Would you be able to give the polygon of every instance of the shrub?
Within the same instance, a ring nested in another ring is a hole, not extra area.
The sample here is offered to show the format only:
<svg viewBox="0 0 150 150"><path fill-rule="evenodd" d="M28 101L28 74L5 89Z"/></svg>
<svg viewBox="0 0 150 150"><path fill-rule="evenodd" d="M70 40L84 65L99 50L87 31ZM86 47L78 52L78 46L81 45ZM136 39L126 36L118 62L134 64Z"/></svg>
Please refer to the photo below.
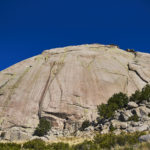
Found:
<svg viewBox="0 0 150 150"><path fill-rule="evenodd" d="M109 112L108 105L106 104L102 104L97 106L99 116L103 118L109 118L113 115L111 110L109 114L108 110Z"/></svg>
<svg viewBox="0 0 150 150"><path fill-rule="evenodd" d="M140 136L146 134L143 132L127 133L122 132L120 135L114 135L113 133L103 134L104 135L99 134L94 137L94 144L99 145L100 148L105 148L110 149L116 146L117 145L121 146L130 145L134 145L138 143L140 141L138 140Z"/></svg>
<svg viewBox="0 0 150 150"><path fill-rule="evenodd" d="M139 116L138 118L137 114L135 114L127 119L129 120L127 121L131 121L138 122L139 120Z"/></svg>
<svg viewBox="0 0 150 150"><path fill-rule="evenodd" d="M130 97L130 101L133 101L139 103L141 100L141 91L137 90L136 89L135 93L133 93Z"/></svg>
<svg viewBox="0 0 150 150"><path fill-rule="evenodd" d="M142 91L137 90L134 94L131 95L130 100L130 101L134 101L138 103L140 103L144 100L150 101L150 86L148 83L147 85L143 87Z"/></svg>
<svg viewBox="0 0 150 150"><path fill-rule="evenodd" d="M115 110L119 109L118 108L117 104L113 103L109 104L108 106L108 104L104 104L100 105L96 108L98 108L98 113L100 116L100 117L108 119L108 118L112 118L115 112Z"/></svg>
<svg viewBox="0 0 150 150"><path fill-rule="evenodd" d="M98 111L98 113L100 116L100 117L108 119L108 118L112 118L115 112L115 110L116 110L126 107L128 102L128 99L127 95L120 92L121 93L115 94L108 100L108 104L102 104L97 107Z"/></svg>
<svg viewBox="0 0 150 150"><path fill-rule="evenodd" d="M52 150L50 149L55 150L71 150L71 149L68 143L58 142L60 143L54 143L47 146L47 149L50 150L48 149Z"/></svg>
<svg viewBox="0 0 150 150"><path fill-rule="evenodd" d="M37 128L35 130L34 135L38 136L42 136L46 135L49 130L51 129L51 125L49 121L48 122L45 118L41 118Z"/></svg>
<svg viewBox="0 0 150 150"><path fill-rule="evenodd" d="M148 83L142 90L141 96L141 100L145 100L150 101L150 85Z"/></svg>
<svg viewBox="0 0 150 150"><path fill-rule="evenodd" d="M116 130L116 128L111 124L109 128L110 132L112 132Z"/></svg>
<svg viewBox="0 0 150 150"><path fill-rule="evenodd" d="M20 144L12 143L0 143L0 150L21 150L21 145Z"/></svg>
<svg viewBox="0 0 150 150"><path fill-rule="evenodd" d="M112 104L116 104L117 105L117 109L124 108L128 103L128 96L125 94L121 92L117 94L114 94L108 101L108 105Z"/></svg>
<svg viewBox="0 0 150 150"><path fill-rule="evenodd" d="M34 140L29 141L23 144L23 148L28 149L41 150L42 150L46 147L46 143L42 140L38 139L34 139Z"/></svg>
<svg viewBox="0 0 150 150"><path fill-rule="evenodd" d="M4 132L2 132L0 136L2 139L4 138L6 133Z"/></svg>
<svg viewBox="0 0 150 150"><path fill-rule="evenodd" d="M100 146L100 148L109 148L110 150L110 148L115 146L116 142L115 144L115 135L112 133L108 133L110 134L99 134L94 137L94 144L96 144Z"/></svg>
<svg viewBox="0 0 150 150"><path fill-rule="evenodd" d="M79 129L82 131L86 128L90 126L90 124L89 120L85 120L82 124L81 128Z"/></svg>
<svg viewBox="0 0 150 150"><path fill-rule="evenodd" d="M94 142L90 141L85 141L82 143L78 144L74 146L73 145L73 150L99 150L98 145L97 146Z"/></svg>

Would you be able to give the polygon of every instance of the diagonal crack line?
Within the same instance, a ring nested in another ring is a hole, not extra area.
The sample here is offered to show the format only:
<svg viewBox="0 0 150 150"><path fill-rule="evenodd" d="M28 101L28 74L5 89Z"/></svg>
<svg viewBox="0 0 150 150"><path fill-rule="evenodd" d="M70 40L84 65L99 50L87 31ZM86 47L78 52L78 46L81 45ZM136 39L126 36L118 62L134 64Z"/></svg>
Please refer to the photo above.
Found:
<svg viewBox="0 0 150 150"><path fill-rule="evenodd" d="M86 107L76 103L70 104L72 103L66 103L66 104L78 107L85 109L89 109L91 107Z"/></svg>
<svg viewBox="0 0 150 150"><path fill-rule="evenodd" d="M11 80L7 80L4 84L0 86L0 90L1 89Z"/></svg>
<svg viewBox="0 0 150 150"><path fill-rule="evenodd" d="M150 83L142 77L138 71L130 67L129 63L128 65L128 70L131 71L135 72L136 74L143 82L148 83Z"/></svg>
<svg viewBox="0 0 150 150"><path fill-rule="evenodd" d="M29 128L31 128L23 125L20 125L16 124L11 121L7 121L13 125L9 127L9 129L15 127L20 127L25 129Z"/></svg>
<svg viewBox="0 0 150 150"><path fill-rule="evenodd" d="M56 80L58 84L61 94L60 97L60 101L62 101L63 93L62 85L61 84L59 80L58 76L56 76Z"/></svg>

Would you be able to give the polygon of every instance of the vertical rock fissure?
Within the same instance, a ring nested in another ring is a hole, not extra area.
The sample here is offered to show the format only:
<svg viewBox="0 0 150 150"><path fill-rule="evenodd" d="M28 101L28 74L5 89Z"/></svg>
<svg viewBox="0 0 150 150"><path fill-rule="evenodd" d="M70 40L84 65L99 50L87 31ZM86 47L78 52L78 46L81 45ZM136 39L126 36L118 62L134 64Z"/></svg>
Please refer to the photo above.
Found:
<svg viewBox="0 0 150 150"><path fill-rule="evenodd" d="M61 93L60 94L60 101L62 101L63 94L63 90L60 82L58 77L56 77L57 82Z"/></svg>
<svg viewBox="0 0 150 150"><path fill-rule="evenodd" d="M51 77L51 73L53 68L55 64L56 63L53 63L50 69L50 72L45 86L40 99L39 102L39 107L38 114L39 118L41 118L41 114L43 101L47 90L49 86L49 84Z"/></svg>

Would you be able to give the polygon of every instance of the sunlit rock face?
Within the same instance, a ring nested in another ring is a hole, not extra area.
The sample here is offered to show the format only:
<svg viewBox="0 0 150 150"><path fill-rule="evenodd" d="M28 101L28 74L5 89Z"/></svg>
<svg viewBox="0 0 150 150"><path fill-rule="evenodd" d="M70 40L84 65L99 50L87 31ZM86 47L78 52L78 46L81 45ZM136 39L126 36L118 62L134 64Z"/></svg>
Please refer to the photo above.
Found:
<svg viewBox="0 0 150 150"><path fill-rule="evenodd" d="M36 127L39 121L39 117L45 117L52 121L53 125L54 126L64 130L64 121L65 123L65 128L67 128L66 122L79 122L86 119L95 120L97 116L97 105L107 102L108 98L112 96L113 94L121 91L130 95L136 90L141 88L150 81L150 54L136 52L138 53L127 52L118 48L117 46L109 45L92 44L90 45L71 46L62 48L58 48L44 51L43 53L18 63L0 72L0 126L1 130L12 130L16 128L26 132L32 133L34 128Z"/></svg>

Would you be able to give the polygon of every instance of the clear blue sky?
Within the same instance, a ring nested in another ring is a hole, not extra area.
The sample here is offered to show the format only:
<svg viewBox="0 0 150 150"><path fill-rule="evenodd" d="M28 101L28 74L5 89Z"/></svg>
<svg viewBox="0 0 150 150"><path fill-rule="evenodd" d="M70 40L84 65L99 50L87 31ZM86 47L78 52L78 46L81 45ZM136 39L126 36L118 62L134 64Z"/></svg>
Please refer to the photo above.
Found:
<svg viewBox="0 0 150 150"><path fill-rule="evenodd" d="M124 49L128 48L132 48L138 51L150 52L150 0L0 0L0 70L1 70L22 60L40 53L45 49L50 49L50 48L89 43L94 43L109 44L113 43L118 45Z"/></svg>

